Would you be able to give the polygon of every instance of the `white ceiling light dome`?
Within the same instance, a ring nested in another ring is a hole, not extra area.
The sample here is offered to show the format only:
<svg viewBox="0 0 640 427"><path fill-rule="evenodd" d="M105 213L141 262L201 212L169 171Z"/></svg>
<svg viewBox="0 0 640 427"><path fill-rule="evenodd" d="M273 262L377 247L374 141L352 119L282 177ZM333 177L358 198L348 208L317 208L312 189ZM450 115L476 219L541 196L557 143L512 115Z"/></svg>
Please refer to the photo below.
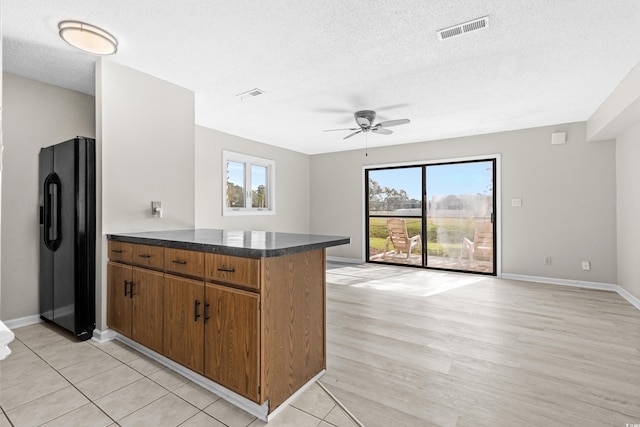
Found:
<svg viewBox="0 0 640 427"><path fill-rule="evenodd" d="M118 44L116 38L106 31L93 25L78 21L68 20L60 22L58 25L60 37L72 46L89 53L100 55L111 55L116 53Z"/></svg>

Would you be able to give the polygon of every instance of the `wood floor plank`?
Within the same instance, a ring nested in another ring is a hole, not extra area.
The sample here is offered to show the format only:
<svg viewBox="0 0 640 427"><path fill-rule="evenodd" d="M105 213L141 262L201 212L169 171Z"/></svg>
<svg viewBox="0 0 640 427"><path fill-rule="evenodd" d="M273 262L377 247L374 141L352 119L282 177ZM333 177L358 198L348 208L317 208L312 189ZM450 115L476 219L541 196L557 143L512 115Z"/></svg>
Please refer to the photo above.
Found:
<svg viewBox="0 0 640 427"><path fill-rule="evenodd" d="M483 277L373 265L345 266L329 265L327 280L327 371L322 383L366 426L562 425L566 426L617 425L640 422L640 330L640 312L616 293L595 290Z"/></svg>

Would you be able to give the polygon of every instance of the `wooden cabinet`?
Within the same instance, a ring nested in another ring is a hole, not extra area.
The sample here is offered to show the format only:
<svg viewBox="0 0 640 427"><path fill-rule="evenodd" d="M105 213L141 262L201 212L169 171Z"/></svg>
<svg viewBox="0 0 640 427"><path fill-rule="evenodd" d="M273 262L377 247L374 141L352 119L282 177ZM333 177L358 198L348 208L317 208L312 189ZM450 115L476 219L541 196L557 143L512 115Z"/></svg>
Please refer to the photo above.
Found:
<svg viewBox="0 0 640 427"><path fill-rule="evenodd" d="M164 282L165 291L164 296L164 331L163 354L167 357L199 373L204 374L203 364L204 358L205 286L204 282L166 274Z"/></svg>
<svg viewBox="0 0 640 427"><path fill-rule="evenodd" d="M233 391L254 401L259 401L259 295L249 292L213 284L206 284L205 298L209 306L207 310L208 319L205 324L205 363L204 368L205 376Z"/></svg>
<svg viewBox="0 0 640 427"><path fill-rule="evenodd" d="M169 248L165 248L164 266L167 271L189 276L201 278L204 276L204 253L194 251Z"/></svg>
<svg viewBox="0 0 640 427"><path fill-rule="evenodd" d="M325 339L325 250L320 249L283 256L251 258L156 246L109 240L107 324L120 333L259 405L267 404L270 413L326 368Z"/></svg>
<svg viewBox="0 0 640 427"><path fill-rule="evenodd" d="M130 289L130 298L132 303L131 330L131 338L157 352L162 352L163 326L163 295L164 289L163 285L164 277L163 273L144 269L133 266L133 274L132 283Z"/></svg>
<svg viewBox="0 0 640 427"><path fill-rule="evenodd" d="M132 250L132 262L137 265L149 268L162 270L164 266L164 248L155 246L134 244Z"/></svg>
<svg viewBox="0 0 640 427"><path fill-rule="evenodd" d="M256 259L207 253L205 256L205 279L225 283L236 285L257 290L260 290L260 260Z"/></svg>
<svg viewBox="0 0 640 427"><path fill-rule="evenodd" d="M165 291L164 308L164 332L163 355L254 401L258 401L259 371L259 295L218 285L208 284L194 280L166 274L164 282Z"/></svg>
<svg viewBox="0 0 640 427"><path fill-rule="evenodd" d="M111 261L118 261L130 264L132 261L133 248L133 244L129 243L114 241L109 241L108 244L109 257Z"/></svg>
<svg viewBox="0 0 640 427"><path fill-rule="evenodd" d="M163 273L158 272L109 261L107 268L108 297L107 304L107 324L113 329L158 352L162 352L163 302Z"/></svg>
<svg viewBox="0 0 640 427"><path fill-rule="evenodd" d="M107 323L110 328L126 336L131 337L131 303L129 293L129 289L132 278L132 267L130 266L113 262L108 262L107 267Z"/></svg>

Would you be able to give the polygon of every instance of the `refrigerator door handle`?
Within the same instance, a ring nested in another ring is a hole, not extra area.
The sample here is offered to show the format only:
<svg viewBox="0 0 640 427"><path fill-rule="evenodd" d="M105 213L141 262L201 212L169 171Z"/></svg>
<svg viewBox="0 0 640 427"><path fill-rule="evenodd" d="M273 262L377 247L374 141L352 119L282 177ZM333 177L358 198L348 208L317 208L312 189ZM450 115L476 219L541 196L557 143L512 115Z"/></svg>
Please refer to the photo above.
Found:
<svg viewBox="0 0 640 427"><path fill-rule="evenodd" d="M60 192L60 180L57 174L53 173L45 178L44 187L44 244L52 251L56 251L60 245L60 224L61 220L60 213L61 206L59 202Z"/></svg>
<svg viewBox="0 0 640 427"><path fill-rule="evenodd" d="M51 241L56 242L58 239L58 224L59 214L58 191L58 184L54 182L50 183L51 205L51 214L52 218L51 222L50 237Z"/></svg>

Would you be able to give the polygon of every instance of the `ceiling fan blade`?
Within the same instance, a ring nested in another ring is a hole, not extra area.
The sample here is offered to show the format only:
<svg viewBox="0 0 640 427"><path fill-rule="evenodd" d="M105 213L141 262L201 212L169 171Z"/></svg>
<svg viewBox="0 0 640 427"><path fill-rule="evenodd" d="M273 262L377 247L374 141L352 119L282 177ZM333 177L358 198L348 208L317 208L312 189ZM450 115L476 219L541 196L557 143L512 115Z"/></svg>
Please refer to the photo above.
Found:
<svg viewBox="0 0 640 427"><path fill-rule="evenodd" d="M351 131L356 130L361 128L344 128L342 129L335 129L323 130L323 132L338 131L350 130Z"/></svg>
<svg viewBox="0 0 640 427"><path fill-rule="evenodd" d="M379 126L372 128L371 131L380 134L389 135L393 133L394 132L383 127L377 127Z"/></svg>
<svg viewBox="0 0 640 427"><path fill-rule="evenodd" d="M411 121L408 119L396 119L398 120L394 120L384 121L379 123L375 126L386 127L395 126L409 123Z"/></svg>
<svg viewBox="0 0 640 427"><path fill-rule="evenodd" d="M362 132L362 130L357 130L359 131L354 132L343 138L343 140L351 137L357 134Z"/></svg>

